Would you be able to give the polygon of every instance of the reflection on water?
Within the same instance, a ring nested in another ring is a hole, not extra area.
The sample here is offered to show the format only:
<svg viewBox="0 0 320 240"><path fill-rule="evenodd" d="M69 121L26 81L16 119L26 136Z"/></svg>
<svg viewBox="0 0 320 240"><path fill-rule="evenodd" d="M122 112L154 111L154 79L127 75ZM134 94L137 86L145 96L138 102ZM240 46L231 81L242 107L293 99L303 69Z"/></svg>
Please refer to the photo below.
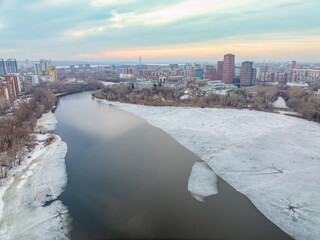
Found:
<svg viewBox="0 0 320 240"><path fill-rule="evenodd" d="M188 238L229 239L292 239L271 223L242 195L218 178L219 193L208 198L202 203L193 198L187 188L192 167L199 159L162 131L149 125L143 120L113 107L92 100L89 93L80 93L61 98L56 114L58 122L56 131L68 145L68 151L66 160L68 177L68 183L66 191L62 194L61 199L68 208L73 219L72 239L149 238Z"/></svg>
<svg viewBox="0 0 320 240"><path fill-rule="evenodd" d="M120 137L125 134L132 129L140 125L144 124L144 120L136 118L134 115L130 115L125 112L119 111L115 107L101 103L98 101L94 104L86 98L82 99L77 98L73 98L74 94L70 100L68 97L68 107L71 111L65 111L62 118L58 120L66 126L76 128L81 131L84 131L88 134L97 137L112 139ZM60 98L60 106L63 105L65 98Z"/></svg>

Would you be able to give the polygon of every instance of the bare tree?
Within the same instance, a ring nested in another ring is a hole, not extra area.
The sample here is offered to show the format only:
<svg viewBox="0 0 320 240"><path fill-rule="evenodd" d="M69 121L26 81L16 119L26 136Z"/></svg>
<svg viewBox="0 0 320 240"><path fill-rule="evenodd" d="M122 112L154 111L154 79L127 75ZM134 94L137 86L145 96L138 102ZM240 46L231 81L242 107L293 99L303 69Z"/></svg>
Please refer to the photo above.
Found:
<svg viewBox="0 0 320 240"><path fill-rule="evenodd" d="M10 103L6 98L2 97L0 99L0 114L4 113L6 109L7 110L9 107L10 109Z"/></svg>

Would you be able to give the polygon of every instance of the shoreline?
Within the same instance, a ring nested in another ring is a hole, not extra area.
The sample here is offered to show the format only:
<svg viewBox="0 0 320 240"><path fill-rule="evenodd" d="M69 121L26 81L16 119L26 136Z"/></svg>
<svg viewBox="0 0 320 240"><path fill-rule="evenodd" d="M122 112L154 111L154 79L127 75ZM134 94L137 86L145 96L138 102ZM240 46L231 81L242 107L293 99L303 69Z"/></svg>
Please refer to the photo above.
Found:
<svg viewBox="0 0 320 240"><path fill-rule="evenodd" d="M35 239L41 238L41 231L32 228L40 224L42 230L46 231L55 229L56 232L51 234L60 235L61 239L68 239L69 232L65 229L60 232L54 225L59 217L63 225L68 226L68 211L57 198L65 188L67 180L65 169L65 156L67 152L67 146L58 135L50 133L41 134L36 132L37 144L34 150L26 155L20 166L10 170L7 178L1 180L0 193L0 238L11 239L22 239L25 237ZM41 116L38 120L35 131L54 131L57 122L54 115L51 111ZM46 145L44 140L53 135L54 139L50 144ZM62 215L52 214L57 211L61 211ZM51 176L52 172L55 172L55 176ZM50 204L46 205L48 201Z"/></svg>
<svg viewBox="0 0 320 240"><path fill-rule="evenodd" d="M289 114L290 110L285 108L281 108L275 107L274 110L259 110L251 108L240 108L229 106L223 106L219 105L210 107L204 107L196 106L191 104L181 105L148 105L140 103L133 103L121 100L119 101L108 100L108 99L96 97L94 94L94 90L91 95L94 98L98 100L102 100L117 103L128 104L141 106L160 107L170 107L189 108L210 109L224 109L245 110L261 112L272 113L296 118L305 120L311 122L319 123L320 124L319 122L307 119L302 116L298 115L300 114L294 111L291 111L292 114Z"/></svg>
<svg viewBox="0 0 320 240"><path fill-rule="evenodd" d="M118 101L109 100L105 98L101 98L97 97L92 94L91 95L92 97L99 100L102 100L110 102L127 104L134 105L142 106L159 107L173 107L190 108L209 109L226 109L245 110L250 110L254 111L263 112L277 113L277 112L270 110L258 110L251 108L239 108L231 106L227 106L217 105L210 107L202 107L190 104L181 105L183 104L177 105L150 105L139 103L133 103L126 101L122 100Z"/></svg>

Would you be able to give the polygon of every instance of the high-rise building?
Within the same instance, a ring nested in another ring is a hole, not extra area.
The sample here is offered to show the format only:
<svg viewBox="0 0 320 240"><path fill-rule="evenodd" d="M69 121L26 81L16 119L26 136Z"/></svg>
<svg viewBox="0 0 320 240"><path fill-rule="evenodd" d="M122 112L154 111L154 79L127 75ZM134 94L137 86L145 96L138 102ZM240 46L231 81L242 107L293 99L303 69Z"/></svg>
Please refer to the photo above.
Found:
<svg viewBox="0 0 320 240"><path fill-rule="evenodd" d="M241 72L241 67L235 67L235 72L234 77L236 78L240 78Z"/></svg>
<svg viewBox="0 0 320 240"><path fill-rule="evenodd" d="M210 80L216 80L216 69L212 67L208 67L206 70L206 78Z"/></svg>
<svg viewBox="0 0 320 240"><path fill-rule="evenodd" d="M291 73L295 68L296 70L296 61L292 61L291 64Z"/></svg>
<svg viewBox="0 0 320 240"><path fill-rule="evenodd" d="M246 61L242 63L241 70L240 82L240 86L253 86L255 85L256 77L256 69L253 68L253 62Z"/></svg>
<svg viewBox="0 0 320 240"><path fill-rule="evenodd" d="M35 74L40 75L41 71L40 63L35 63L34 67L35 69Z"/></svg>
<svg viewBox="0 0 320 240"><path fill-rule="evenodd" d="M125 74L133 74L134 72L133 68L123 68L122 73Z"/></svg>
<svg viewBox="0 0 320 240"><path fill-rule="evenodd" d="M279 85L283 85L281 86L287 85L288 79L288 73L284 73L283 76L282 74L279 82Z"/></svg>
<svg viewBox="0 0 320 240"><path fill-rule="evenodd" d="M6 86L5 81L5 77L0 75L0 98L7 98L6 93L5 84Z"/></svg>
<svg viewBox="0 0 320 240"><path fill-rule="evenodd" d="M6 67L5 62L1 57L0 62L0 75L6 75Z"/></svg>
<svg viewBox="0 0 320 240"><path fill-rule="evenodd" d="M232 84L234 79L235 61L235 55L231 54L226 54L224 57L223 65L222 76L222 82L224 82L226 84Z"/></svg>
<svg viewBox="0 0 320 240"><path fill-rule="evenodd" d="M196 75L196 69L192 66L191 65L188 69L188 77L195 77Z"/></svg>
<svg viewBox="0 0 320 240"><path fill-rule="evenodd" d="M19 84L20 86L19 80L17 76L0 76L0 97L5 97L7 100L12 101L19 97L20 95Z"/></svg>
<svg viewBox="0 0 320 240"><path fill-rule="evenodd" d="M197 68L199 69L196 69L196 77L200 78L201 80L203 77L203 70L201 68Z"/></svg>
<svg viewBox="0 0 320 240"><path fill-rule="evenodd" d="M251 82L251 86L254 86L256 84L257 76L257 70L258 69L254 68L252 70Z"/></svg>
<svg viewBox="0 0 320 240"><path fill-rule="evenodd" d="M30 60L28 59L25 60L25 64L28 68L30 65Z"/></svg>
<svg viewBox="0 0 320 240"><path fill-rule="evenodd" d="M52 66L51 61L52 60L48 60L40 59L40 69L41 71L46 70L51 66Z"/></svg>
<svg viewBox="0 0 320 240"><path fill-rule="evenodd" d="M17 63L16 59L11 58L5 61L7 62L5 62L6 68L6 72L7 74L12 73L18 73Z"/></svg>
<svg viewBox="0 0 320 240"><path fill-rule="evenodd" d="M51 60L40 59L40 62L39 63L35 63L35 73L39 75L39 77L42 73L40 72L45 71L48 69L52 66L51 61Z"/></svg>
<svg viewBox="0 0 320 240"><path fill-rule="evenodd" d="M45 82L56 82L57 78L56 67L54 66L50 66L48 69L40 71L40 79Z"/></svg>
<svg viewBox="0 0 320 240"><path fill-rule="evenodd" d="M218 80L222 80L223 63L223 61L218 61L217 63L216 78Z"/></svg>

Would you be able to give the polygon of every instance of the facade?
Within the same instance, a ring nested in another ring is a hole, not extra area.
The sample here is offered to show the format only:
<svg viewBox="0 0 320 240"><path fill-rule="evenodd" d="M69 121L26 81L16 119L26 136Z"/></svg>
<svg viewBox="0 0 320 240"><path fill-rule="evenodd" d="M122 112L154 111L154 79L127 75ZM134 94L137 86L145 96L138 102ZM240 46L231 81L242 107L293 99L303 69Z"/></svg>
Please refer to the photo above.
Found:
<svg viewBox="0 0 320 240"><path fill-rule="evenodd" d="M18 73L17 63L16 59L11 58L9 59L5 62L6 68L6 72L7 74L14 73Z"/></svg>
<svg viewBox="0 0 320 240"><path fill-rule="evenodd" d="M56 68L55 66L50 66L49 68L45 70L41 70L39 76L40 74L40 79L45 82L53 82L57 81Z"/></svg>
<svg viewBox="0 0 320 240"><path fill-rule="evenodd" d="M187 77L196 77L196 69L192 66L191 65L188 69Z"/></svg>
<svg viewBox="0 0 320 240"><path fill-rule="evenodd" d="M251 86L252 86L256 85L257 77L257 70L258 69L254 68L252 70L252 75Z"/></svg>
<svg viewBox="0 0 320 240"><path fill-rule="evenodd" d="M52 60L48 60L40 59L40 70L43 71L47 69L51 66L52 66L51 61Z"/></svg>
<svg viewBox="0 0 320 240"><path fill-rule="evenodd" d="M233 75L237 78L240 78L241 74L241 67L235 67L235 75Z"/></svg>
<svg viewBox="0 0 320 240"><path fill-rule="evenodd" d="M293 73L295 77L296 81L306 82L310 82L310 83L318 81L320 81L320 70L318 69L295 69L294 68Z"/></svg>
<svg viewBox="0 0 320 240"><path fill-rule="evenodd" d="M255 85L256 75L256 69L253 68L253 62L246 61L242 63L241 70L240 82L240 86L253 86Z"/></svg>
<svg viewBox="0 0 320 240"><path fill-rule="evenodd" d="M43 76L50 75L49 73L44 73L45 71L49 71L52 66L51 61L52 60L48 60L40 59L40 62L39 63L35 63L35 74L40 75L38 76L42 79L44 79Z"/></svg>
<svg viewBox="0 0 320 240"><path fill-rule="evenodd" d="M259 81L262 82L279 82L282 80L280 79L286 78L288 82L294 82L301 81L298 77L298 75L294 72L290 73L278 72L261 72L258 76ZM284 77L285 73L288 76Z"/></svg>
<svg viewBox="0 0 320 240"><path fill-rule="evenodd" d="M218 61L217 63L216 78L218 80L222 80L223 63L223 61Z"/></svg>
<svg viewBox="0 0 320 240"><path fill-rule="evenodd" d="M50 77L52 77L53 82L57 81L56 68L55 66L50 66L47 70L48 73Z"/></svg>
<svg viewBox="0 0 320 240"><path fill-rule="evenodd" d="M210 80L216 80L216 69L212 67L208 67L206 70L206 78Z"/></svg>
<svg viewBox="0 0 320 240"><path fill-rule="evenodd" d="M34 67L35 65L35 74L40 75L41 71L40 63L35 63Z"/></svg>
<svg viewBox="0 0 320 240"><path fill-rule="evenodd" d="M17 76L0 76L0 98L3 97L10 101L12 101L19 97L20 95L19 85L19 80Z"/></svg>
<svg viewBox="0 0 320 240"><path fill-rule="evenodd" d="M291 70L290 68L291 72L295 69L296 69L296 61L292 61L291 64Z"/></svg>
<svg viewBox="0 0 320 240"><path fill-rule="evenodd" d="M1 57L0 62L0 75L6 75L7 71L6 73L6 67L5 62Z"/></svg>
<svg viewBox="0 0 320 240"><path fill-rule="evenodd" d="M7 98L6 86L5 77L0 75L0 98Z"/></svg>
<svg viewBox="0 0 320 240"><path fill-rule="evenodd" d="M132 68L124 68L122 72L124 74L133 74L134 73L134 69Z"/></svg>
<svg viewBox="0 0 320 240"><path fill-rule="evenodd" d="M11 58L5 61L2 59L0 59L0 75L2 75L4 76L11 73L18 73L17 63L16 59L13 59Z"/></svg>
<svg viewBox="0 0 320 240"><path fill-rule="evenodd" d="M222 76L222 82L226 83L227 84L232 84L234 79L235 63L235 55L231 54L226 54L224 57L223 65ZM220 80L219 78L218 80Z"/></svg>
<svg viewBox="0 0 320 240"><path fill-rule="evenodd" d="M203 71L200 67L199 69L196 69L196 77L200 78L201 80L203 77Z"/></svg>
<svg viewBox="0 0 320 240"><path fill-rule="evenodd" d="M39 79L38 75L27 75L24 77L24 81L31 84L33 86L37 85L38 83L39 85Z"/></svg>
<svg viewBox="0 0 320 240"><path fill-rule="evenodd" d="M287 85L288 79L288 75L289 74L285 73L281 76L280 82L279 80L279 85Z"/></svg>
<svg viewBox="0 0 320 240"><path fill-rule="evenodd" d="M261 74L263 72L269 72L270 71L270 67L268 66L260 66L260 70Z"/></svg>

